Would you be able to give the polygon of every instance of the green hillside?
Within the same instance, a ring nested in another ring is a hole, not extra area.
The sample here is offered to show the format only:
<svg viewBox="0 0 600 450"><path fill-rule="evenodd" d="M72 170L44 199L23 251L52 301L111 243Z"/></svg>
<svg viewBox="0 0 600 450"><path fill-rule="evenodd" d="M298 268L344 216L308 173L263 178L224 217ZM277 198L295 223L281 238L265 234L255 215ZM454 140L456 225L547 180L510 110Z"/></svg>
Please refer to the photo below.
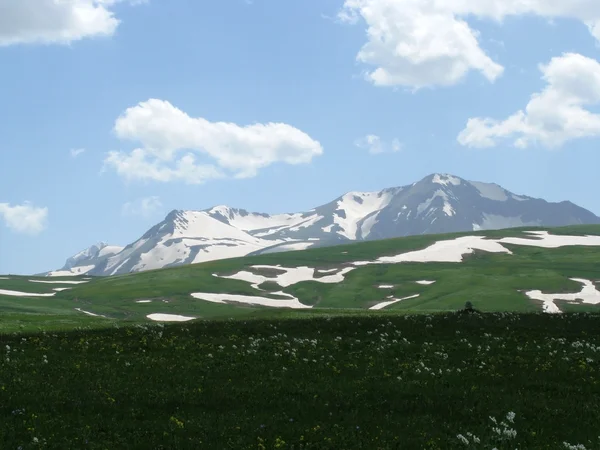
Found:
<svg viewBox="0 0 600 450"><path fill-rule="evenodd" d="M533 312L542 310L541 302L527 297L524 291L539 290L549 293L580 292L581 284L568 278L580 278L597 282L600 278L600 246L567 246L551 248L509 244L501 244L513 254L493 253L476 250L473 254L465 255L462 262L391 263L359 266L345 275L341 282L330 283L308 280L282 287L273 281L261 282L257 291L248 281L220 278L245 271L271 278L285 271L274 267L293 268L304 266L321 270L339 270L356 261L372 261L378 258L423 249L441 240L450 240L463 236L485 236L491 239L506 237L537 238L523 232L537 229L529 227L520 229L418 236L232 259L90 280L80 284L66 284L70 281L85 281L85 277L44 278L0 276L0 289L32 293L56 293L51 297L18 297L0 294L0 330L35 327L47 320L52 327L67 327L81 324L101 326L113 321L148 322L146 316L153 313L174 314L197 318L219 318L257 316L301 316L325 312L369 314L369 308L381 302L418 295L386 306L382 312L439 312L459 309L469 300L481 311ZM269 299L287 300L275 290L293 296L311 309L294 310L232 302L215 303L191 297L194 292L259 296ZM575 236L600 235L600 225L551 228L551 234ZM600 311L600 305L555 301L562 311ZM315 272L315 279L329 275L324 272ZM419 284L420 279L435 282L427 285ZM273 266L266 269L256 269L254 265ZM75 308L105 317L94 317ZM61 291L52 291L56 288L69 288Z"/></svg>

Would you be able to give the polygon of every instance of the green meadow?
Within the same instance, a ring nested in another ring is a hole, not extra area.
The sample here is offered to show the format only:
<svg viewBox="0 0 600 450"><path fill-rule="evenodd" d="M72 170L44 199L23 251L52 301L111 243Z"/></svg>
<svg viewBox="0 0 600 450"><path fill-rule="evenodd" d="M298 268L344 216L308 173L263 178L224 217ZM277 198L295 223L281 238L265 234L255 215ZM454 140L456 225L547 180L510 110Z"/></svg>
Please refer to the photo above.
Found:
<svg viewBox="0 0 600 450"><path fill-rule="evenodd" d="M85 277L51 278L56 284L31 282L37 278L8 276L0 281L0 289L32 293L52 293L54 288L68 288L51 297L19 297L0 295L0 330L30 329L35 330L62 324L66 327L117 322L130 323L148 322L146 316L153 313L172 314L203 319L279 316L283 313L277 308L237 303L214 303L193 298L190 294L197 292L255 295L276 299L282 298L272 293L278 290L292 295L313 309L301 313L288 311L282 314L320 314L322 310L365 310L390 298L403 298L413 295L420 296L388 305L385 310L404 312L428 313L458 310L469 300L481 311L537 312L542 310L541 302L529 299L523 292L538 289L544 292L579 292L582 285L569 279L573 277L599 281L600 253L598 247L574 246L550 248L504 244L513 254L491 253L476 250L459 263L403 263L360 266L345 275L340 283L322 283L314 280L304 281L283 288L272 282L261 283L259 292L245 281L217 277L212 275L232 275L243 270L268 276L277 274L277 269L256 269L253 265L293 267L306 266L322 270L344 268L354 261L373 260L377 258L426 248L437 241L468 235L482 235L494 238L509 236L526 237L522 229L418 236L224 260L110 277L96 278L81 284L60 284L60 281L82 281ZM552 234L575 235L600 235L600 225L553 228ZM559 307L569 312L600 311L600 305L558 302ZM429 285L417 284L418 280L431 280L436 282ZM79 311L75 308L106 317L95 317ZM383 289L379 285L392 286Z"/></svg>
<svg viewBox="0 0 600 450"><path fill-rule="evenodd" d="M237 320L204 320L178 325L144 324L124 327L117 324L103 330L81 329L64 332L2 334L0 346L0 441L3 449L118 449L450 449L600 449L600 315L587 313L554 315L538 313L436 314L378 313Z"/></svg>

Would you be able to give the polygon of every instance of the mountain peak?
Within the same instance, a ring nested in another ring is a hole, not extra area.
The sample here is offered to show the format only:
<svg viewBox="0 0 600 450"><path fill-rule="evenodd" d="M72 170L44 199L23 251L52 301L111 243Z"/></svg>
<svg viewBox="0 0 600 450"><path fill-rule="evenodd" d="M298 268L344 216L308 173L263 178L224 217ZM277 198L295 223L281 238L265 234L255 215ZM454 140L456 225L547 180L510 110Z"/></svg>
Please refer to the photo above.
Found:
<svg viewBox="0 0 600 450"><path fill-rule="evenodd" d="M451 185L457 186L462 184L462 179L454 175L446 173L434 173L425 178L425 179L430 181L432 183L438 184L446 186Z"/></svg>
<svg viewBox="0 0 600 450"><path fill-rule="evenodd" d="M171 211L166 215L164 220L167 221L172 221L176 219L180 214L184 212L184 210L174 209Z"/></svg>

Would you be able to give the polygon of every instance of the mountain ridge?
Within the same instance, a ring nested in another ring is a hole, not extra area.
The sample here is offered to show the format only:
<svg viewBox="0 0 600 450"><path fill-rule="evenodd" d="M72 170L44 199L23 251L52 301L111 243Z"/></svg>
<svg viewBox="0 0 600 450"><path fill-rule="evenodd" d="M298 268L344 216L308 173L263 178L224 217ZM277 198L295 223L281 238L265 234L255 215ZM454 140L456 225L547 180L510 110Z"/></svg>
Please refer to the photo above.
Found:
<svg viewBox="0 0 600 450"><path fill-rule="evenodd" d="M68 259L62 269L44 274L50 276L78 275L82 274L106 276L247 255L295 250L346 242L384 239L411 235L483 230L527 226L558 226L600 223L600 217L570 201L548 202L543 199L514 194L497 184L466 180L451 174L434 173L410 185L387 188L373 192L348 192L325 204L304 212L268 214L220 204L203 210L172 210L157 224L144 233L142 237L124 247L103 245L102 249L93 246Z"/></svg>

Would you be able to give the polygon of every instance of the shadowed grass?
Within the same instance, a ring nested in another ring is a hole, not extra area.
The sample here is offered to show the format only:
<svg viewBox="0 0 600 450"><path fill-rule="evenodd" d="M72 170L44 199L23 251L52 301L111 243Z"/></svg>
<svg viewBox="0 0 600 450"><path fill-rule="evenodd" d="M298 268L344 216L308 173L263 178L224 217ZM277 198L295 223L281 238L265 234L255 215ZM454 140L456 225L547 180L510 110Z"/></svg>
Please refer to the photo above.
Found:
<svg viewBox="0 0 600 450"><path fill-rule="evenodd" d="M258 311L255 319L208 321L168 326L132 326L110 329L0 335L0 433L4 448L41 448L222 449L429 449L450 450L466 448L456 435L471 432L480 438L484 448L556 449L564 441L597 449L600 414L600 387L598 369L600 315L488 314L393 315L389 312L337 311L346 317L311 317L315 312L277 310L278 318L263 319ZM519 432L504 442L496 440L490 415L501 421L511 411L516 417L507 426Z"/></svg>

